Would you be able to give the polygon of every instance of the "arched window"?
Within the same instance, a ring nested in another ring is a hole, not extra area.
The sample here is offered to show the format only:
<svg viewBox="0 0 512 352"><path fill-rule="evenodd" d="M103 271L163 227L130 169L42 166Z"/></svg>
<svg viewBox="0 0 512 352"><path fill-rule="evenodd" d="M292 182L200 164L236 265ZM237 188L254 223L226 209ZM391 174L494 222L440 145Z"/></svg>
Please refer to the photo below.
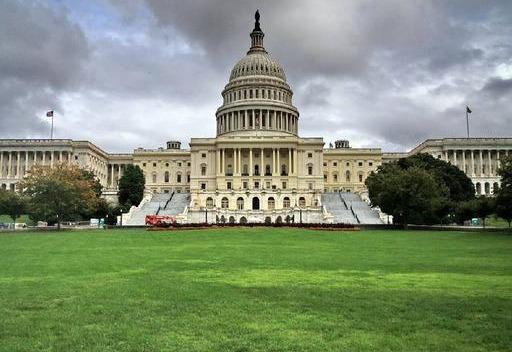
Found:
<svg viewBox="0 0 512 352"><path fill-rule="evenodd" d="M154 173L152 175L152 183L156 183L157 181L157 175L158 174Z"/></svg>
<svg viewBox="0 0 512 352"><path fill-rule="evenodd" d="M164 175L164 182L168 183L169 181L169 173L167 170Z"/></svg>
<svg viewBox="0 0 512 352"><path fill-rule="evenodd" d="M482 193L481 185L478 181L476 184L476 193L477 195L481 195Z"/></svg>
<svg viewBox="0 0 512 352"><path fill-rule="evenodd" d="M246 176L248 175L248 166L249 165L245 164L243 166L243 175Z"/></svg>
<svg viewBox="0 0 512 352"><path fill-rule="evenodd" d="M232 165L228 164L227 167L227 174L228 176L232 176L233 174L233 170Z"/></svg>
<svg viewBox="0 0 512 352"><path fill-rule="evenodd" d="M299 207L302 208L306 207L306 201L304 197L300 197L299 200Z"/></svg>
<svg viewBox="0 0 512 352"><path fill-rule="evenodd" d="M496 182L494 183L493 184L493 194L496 194L499 188L499 186L497 182Z"/></svg>
<svg viewBox="0 0 512 352"><path fill-rule="evenodd" d="M271 170L270 165L266 165L265 168L265 176L270 176L271 174Z"/></svg>
<svg viewBox="0 0 512 352"><path fill-rule="evenodd" d="M287 197L286 196L283 200L283 208L290 208L290 199Z"/></svg>
<svg viewBox="0 0 512 352"><path fill-rule="evenodd" d="M313 175L313 164L311 163L310 162L307 166L308 171L308 175Z"/></svg>
<svg viewBox="0 0 512 352"><path fill-rule="evenodd" d="M221 208L225 209L229 208L229 202L228 198L224 197L223 197L221 201Z"/></svg>
<svg viewBox="0 0 512 352"><path fill-rule="evenodd" d="M206 176L207 169L206 164L202 163L204 164L201 164L201 176Z"/></svg>
<svg viewBox="0 0 512 352"><path fill-rule="evenodd" d="M490 194L490 184L487 182L486 181L484 186L485 188L485 194L488 195Z"/></svg>
<svg viewBox="0 0 512 352"><path fill-rule="evenodd" d="M243 210L244 208L244 199L241 197L240 196L237 200L237 209L239 210Z"/></svg>
<svg viewBox="0 0 512 352"><path fill-rule="evenodd" d="M359 182L363 182L363 174L361 173L358 174Z"/></svg>
<svg viewBox="0 0 512 352"><path fill-rule="evenodd" d="M190 183L190 172L188 172L187 175L187 183Z"/></svg>
<svg viewBox="0 0 512 352"><path fill-rule="evenodd" d="M337 173L333 173L333 182L337 182L338 181L338 177Z"/></svg>
<svg viewBox="0 0 512 352"><path fill-rule="evenodd" d="M206 207L208 208L212 208L214 207L214 203L213 198L209 197L206 200Z"/></svg>
<svg viewBox="0 0 512 352"><path fill-rule="evenodd" d="M267 206L269 210L274 210L275 208L275 199L273 197L269 197L268 200L268 206Z"/></svg>
<svg viewBox="0 0 512 352"><path fill-rule="evenodd" d="M181 183L182 181L182 177L181 173L177 173L177 183Z"/></svg>
<svg viewBox="0 0 512 352"><path fill-rule="evenodd" d="M256 164L254 166L254 174L255 176L259 176L260 175L259 170L259 166L260 165Z"/></svg>
<svg viewBox="0 0 512 352"><path fill-rule="evenodd" d="M348 169L346 172L346 182L350 182L351 174L350 176L350 172Z"/></svg>

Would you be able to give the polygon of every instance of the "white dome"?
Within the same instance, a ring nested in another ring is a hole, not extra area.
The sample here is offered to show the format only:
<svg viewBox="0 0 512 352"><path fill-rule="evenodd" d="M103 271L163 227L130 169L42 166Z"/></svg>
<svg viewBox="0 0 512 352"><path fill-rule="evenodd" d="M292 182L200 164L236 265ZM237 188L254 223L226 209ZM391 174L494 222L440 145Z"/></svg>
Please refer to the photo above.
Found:
<svg viewBox="0 0 512 352"><path fill-rule="evenodd" d="M230 77L230 81L241 77L254 76L269 76L281 79L286 81L286 77L283 69L279 63L270 57L269 53L263 52L249 52L246 56L239 60L232 70Z"/></svg>

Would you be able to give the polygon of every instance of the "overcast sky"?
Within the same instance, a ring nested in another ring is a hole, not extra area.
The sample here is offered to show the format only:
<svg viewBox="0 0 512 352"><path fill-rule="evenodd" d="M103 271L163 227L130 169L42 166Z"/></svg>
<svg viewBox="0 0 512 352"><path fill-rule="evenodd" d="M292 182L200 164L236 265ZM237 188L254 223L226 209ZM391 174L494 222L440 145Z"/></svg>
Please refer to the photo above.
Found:
<svg viewBox="0 0 512 352"><path fill-rule="evenodd" d="M86 1L64 0L31 1L3 0L0 4L0 138L48 138L51 125L45 115L47 110L55 110L55 137L90 140L109 152L130 152L136 147L156 148L173 138L180 140L188 147L189 137L215 137L215 110L221 103L220 93L228 79L231 68L248 50L256 7L260 9L266 49L282 64L294 93L294 103L300 111L299 135L323 137L326 144L337 139L349 139L352 146L380 147L385 151L406 151L427 138L466 136L465 104L473 109L470 125L472 136L512 136L512 1L345 0L260 0L90 0Z"/></svg>

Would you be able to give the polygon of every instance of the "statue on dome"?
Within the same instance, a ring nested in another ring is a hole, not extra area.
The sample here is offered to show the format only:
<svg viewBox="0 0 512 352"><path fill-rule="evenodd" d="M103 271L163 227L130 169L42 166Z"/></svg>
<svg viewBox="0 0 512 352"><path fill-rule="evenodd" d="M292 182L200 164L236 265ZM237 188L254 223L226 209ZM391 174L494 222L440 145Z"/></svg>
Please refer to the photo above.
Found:
<svg viewBox="0 0 512 352"><path fill-rule="evenodd" d="M260 17L259 10L257 10L255 14L255 30L261 31L260 24L259 19L260 21Z"/></svg>

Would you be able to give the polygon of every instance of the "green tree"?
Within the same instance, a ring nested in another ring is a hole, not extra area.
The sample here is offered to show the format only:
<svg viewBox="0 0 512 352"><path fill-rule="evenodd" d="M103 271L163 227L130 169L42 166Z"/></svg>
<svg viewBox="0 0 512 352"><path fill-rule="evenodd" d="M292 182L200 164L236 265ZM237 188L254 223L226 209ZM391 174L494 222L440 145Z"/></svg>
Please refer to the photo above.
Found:
<svg viewBox="0 0 512 352"><path fill-rule="evenodd" d="M373 173L367 178L366 182L369 192L369 198L374 206L379 206L382 211L393 216L396 223L400 223L406 228L408 223L420 224L425 223L431 223L436 220L446 207L445 201L447 190L444 184L439 184L438 180L429 172L418 167L401 168L397 163L391 163L380 166L377 173Z"/></svg>
<svg viewBox="0 0 512 352"><path fill-rule="evenodd" d="M458 202L454 208L454 214L453 212L454 217L453 219L456 223L461 224L465 223L463 222L474 218L476 215L476 201L474 200L470 200L468 201L464 201Z"/></svg>
<svg viewBox="0 0 512 352"><path fill-rule="evenodd" d="M501 184L498 190L496 198L496 211L497 215L501 217L507 221L510 228L512 220L512 156L508 156L501 159L501 166L498 171L501 178Z"/></svg>
<svg viewBox="0 0 512 352"><path fill-rule="evenodd" d="M6 191L2 190L0 193L0 214L5 214L11 217L13 221L15 228L16 219L26 212L27 208L27 202L25 198L17 192L10 191Z"/></svg>
<svg viewBox="0 0 512 352"><path fill-rule="evenodd" d="M495 199L490 197L480 196L482 197L477 198L475 202L476 203L475 210L476 215L482 220L482 224L485 229L485 222L487 217L492 214L496 212L496 206Z"/></svg>
<svg viewBox="0 0 512 352"><path fill-rule="evenodd" d="M119 203L122 207L127 208L133 205L137 206L142 201L145 185L145 181L144 174L142 170L139 166L135 165L127 165L127 166L123 175L119 181Z"/></svg>
<svg viewBox="0 0 512 352"><path fill-rule="evenodd" d="M30 172L20 183L20 188L24 190L24 194L29 197L29 210L33 219L57 223L59 229L62 221L79 219L81 214L85 213L90 214L94 212L98 205L99 199L95 190L95 183L88 177L84 177L84 171L76 166L63 164L59 164L51 168L37 165L32 167Z"/></svg>
<svg viewBox="0 0 512 352"><path fill-rule="evenodd" d="M431 154L421 153L406 158L400 159L397 164L402 168L406 169L410 167L418 167L430 172L441 182L448 188L447 198L450 202L455 203L462 201L466 201L474 199L475 195L475 188L470 178L461 170L457 167L445 161L433 157Z"/></svg>

